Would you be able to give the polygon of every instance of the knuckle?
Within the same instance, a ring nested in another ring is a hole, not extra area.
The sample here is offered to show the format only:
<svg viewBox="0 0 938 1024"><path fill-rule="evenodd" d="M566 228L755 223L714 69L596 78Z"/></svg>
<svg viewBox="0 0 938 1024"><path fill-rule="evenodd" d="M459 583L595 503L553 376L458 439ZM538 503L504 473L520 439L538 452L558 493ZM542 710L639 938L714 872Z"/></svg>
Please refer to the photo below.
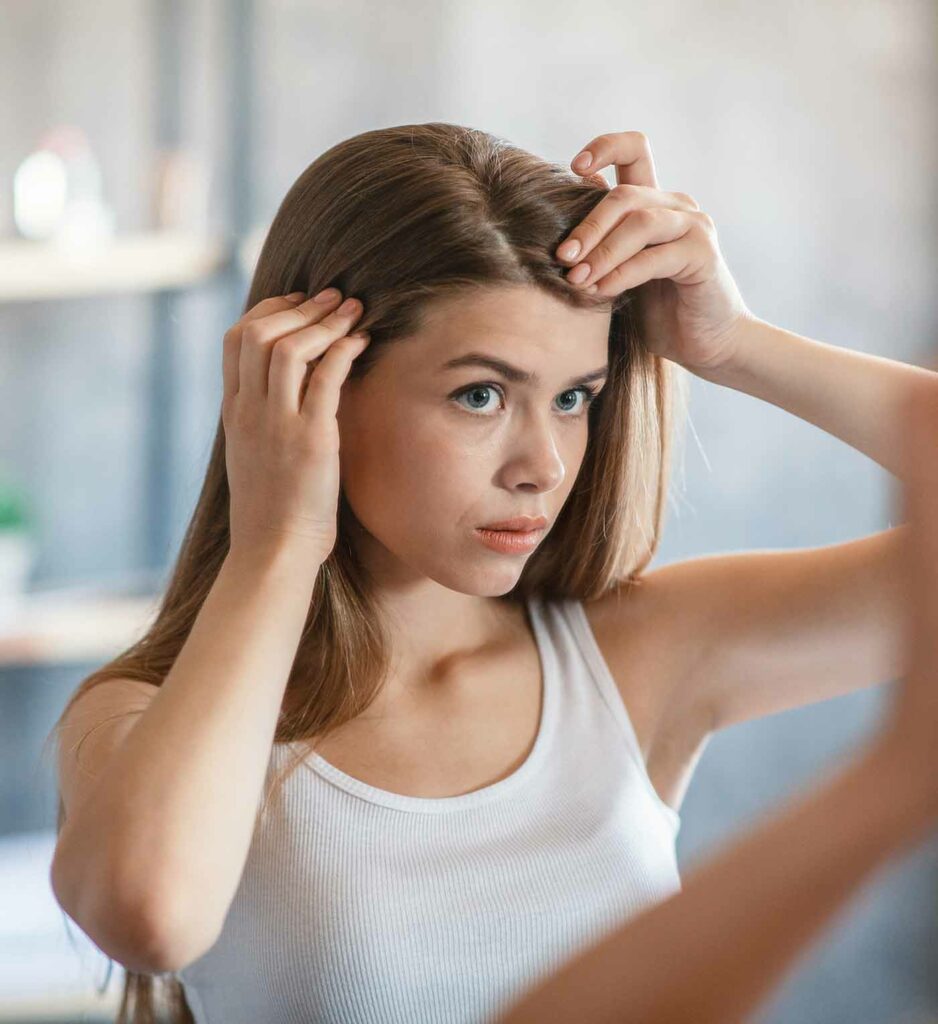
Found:
<svg viewBox="0 0 938 1024"><path fill-rule="evenodd" d="M612 250L605 238L595 246L590 255L591 261L591 265L595 265L600 263L604 263L611 260L613 256Z"/></svg>
<svg viewBox="0 0 938 1024"><path fill-rule="evenodd" d="M650 142L648 136L643 132L639 130L633 130L627 133L641 147L647 151L650 151Z"/></svg>
<svg viewBox="0 0 938 1024"><path fill-rule="evenodd" d="M361 304L356 302L352 307L346 309L338 308L332 313L330 319L336 323L341 323L355 318L361 313L362 309Z"/></svg>
<svg viewBox="0 0 938 1024"><path fill-rule="evenodd" d="M315 348L321 347L324 344L328 345L331 334L328 323L324 322L317 322L312 324L308 324L303 332L303 334L309 345Z"/></svg>
<svg viewBox="0 0 938 1024"><path fill-rule="evenodd" d="M257 321L250 321L243 327L242 334L242 342L248 345L255 346L261 344L264 340L264 329Z"/></svg>
<svg viewBox="0 0 938 1024"><path fill-rule="evenodd" d="M691 210L696 211L700 209L699 205L693 197L686 193L678 191L671 194L675 197L684 205Z"/></svg>
<svg viewBox="0 0 938 1024"><path fill-rule="evenodd" d="M633 184L619 183L610 188L608 194L616 200L621 202L632 198L635 194L636 188Z"/></svg>
<svg viewBox="0 0 938 1024"><path fill-rule="evenodd" d="M602 234L600 226L594 218L588 216L580 224L574 237L578 237L583 244L589 244L592 239Z"/></svg>
<svg viewBox="0 0 938 1024"><path fill-rule="evenodd" d="M295 359L300 353L305 346L300 335L296 333L292 333L285 336L276 342L273 348L271 355L271 359L278 359L282 361Z"/></svg>

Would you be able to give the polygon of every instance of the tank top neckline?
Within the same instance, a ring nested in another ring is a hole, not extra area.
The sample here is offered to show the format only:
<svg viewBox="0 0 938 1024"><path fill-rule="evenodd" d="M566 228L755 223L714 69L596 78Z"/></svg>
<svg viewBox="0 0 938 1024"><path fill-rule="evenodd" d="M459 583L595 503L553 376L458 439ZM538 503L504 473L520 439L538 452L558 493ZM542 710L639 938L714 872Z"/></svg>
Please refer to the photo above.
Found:
<svg viewBox="0 0 938 1024"><path fill-rule="evenodd" d="M430 814L446 813L474 808L510 795L538 770L544 759L553 719L557 685L556 676L556 661L541 615L540 599L535 596L524 599L540 663L541 687L541 708L537 733L532 747L523 763L508 776L484 787L462 794L445 797L420 797L398 793L373 786L342 771L315 751L311 751L303 758L303 764L337 787L366 801L403 811Z"/></svg>

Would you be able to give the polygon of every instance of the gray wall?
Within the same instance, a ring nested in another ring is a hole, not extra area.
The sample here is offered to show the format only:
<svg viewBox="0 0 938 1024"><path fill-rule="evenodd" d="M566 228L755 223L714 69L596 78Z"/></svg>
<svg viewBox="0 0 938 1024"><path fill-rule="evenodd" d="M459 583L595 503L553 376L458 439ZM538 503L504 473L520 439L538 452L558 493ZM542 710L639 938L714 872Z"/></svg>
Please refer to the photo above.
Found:
<svg viewBox="0 0 938 1024"><path fill-rule="evenodd" d="M172 85L155 48L156 11L179 15L179 132L214 161L212 219L217 228L269 221L287 188L311 160L336 141L373 126L441 119L484 128L564 164L596 133L638 128L651 138L661 187L690 192L715 219L724 254L752 311L765 319L823 342L920 363L937 327L931 297L936 251L935 8L930 3L859 0L807 4L735 3L494 3L257 3L247 49L231 55L240 3L0 2L0 83L18 101L0 106L0 175L7 204L12 171L47 124L74 119L92 133L121 230L148 226L150 163ZM0 306L0 460L17 470L41 509L42 548L33 586L113 575L147 565L145 447L150 356L161 329L151 299L130 296ZM834 544L887 527L892 513L892 478L869 459L771 405L692 378L692 427L657 565L708 552ZM801 963L760 1018L771 1024L917 1020L916 1011L938 1010L938 847L933 841L881 872ZM820 776L873 728L888 690L880 688L730 728L710 741L685 802L678 852L684 869ZM168 301L167 314L179 333L168 343L178 366L164 427L173 462L162 486L169 514L167 560L179 543L201 480L220 401L220 338L243 302L243 283L229 277ZM53 804L34 759L61 701L89 666L0 673L0 712L6 757L0 793L0 832L50 823ZM249 102L234 103L233 82L243 82Z"/></svg>

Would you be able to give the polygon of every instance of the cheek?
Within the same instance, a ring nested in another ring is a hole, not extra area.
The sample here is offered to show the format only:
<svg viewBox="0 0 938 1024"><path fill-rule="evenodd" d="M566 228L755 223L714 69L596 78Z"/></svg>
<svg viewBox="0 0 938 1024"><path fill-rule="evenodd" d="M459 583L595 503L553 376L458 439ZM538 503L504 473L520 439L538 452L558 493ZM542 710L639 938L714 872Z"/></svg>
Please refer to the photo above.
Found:
<svg viewBox="0 0 938 1024"><path fill-rule="evenodd" d="M346 496L363 525L390 524L398 520L407 524L409 529L422 529L422 524L456 523L469 515L469 508L485 485L486 466L491 465L483 446L469 444L465 433L457 437L443 424L424 418L408 420L399 415L386 417L366 427L358 423L354 432L343 433L340 446L341 477Z"/></svg>

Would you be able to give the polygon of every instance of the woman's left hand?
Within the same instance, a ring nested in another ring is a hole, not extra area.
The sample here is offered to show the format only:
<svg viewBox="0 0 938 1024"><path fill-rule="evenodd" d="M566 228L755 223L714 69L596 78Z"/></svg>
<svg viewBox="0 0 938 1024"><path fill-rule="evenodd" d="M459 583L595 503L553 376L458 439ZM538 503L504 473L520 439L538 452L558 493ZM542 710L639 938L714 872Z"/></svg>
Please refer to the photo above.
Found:
<svg viewBox="0 0 938 1024"><path fill-rule="evenodd" d="M737 328L753 319L723 258L712 218L686 193L659 190L649 140L638 130L599 135L585 147L593 156L587 168L573 160L572 169L609 187L599 170L614 164L617 182L557 248L557 258L569 266L568 281L595 294L614 296L628 289L636 289L635 300L642 340L648 351L676 362L688 369L714 369L732 358ZM581 248L574 258L567 258L565 246L571 241L580 242ZM575 269L584 264L589 273Z"/></svg>

